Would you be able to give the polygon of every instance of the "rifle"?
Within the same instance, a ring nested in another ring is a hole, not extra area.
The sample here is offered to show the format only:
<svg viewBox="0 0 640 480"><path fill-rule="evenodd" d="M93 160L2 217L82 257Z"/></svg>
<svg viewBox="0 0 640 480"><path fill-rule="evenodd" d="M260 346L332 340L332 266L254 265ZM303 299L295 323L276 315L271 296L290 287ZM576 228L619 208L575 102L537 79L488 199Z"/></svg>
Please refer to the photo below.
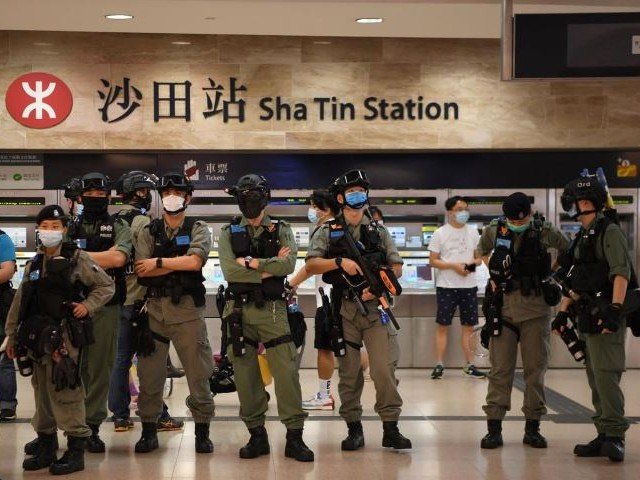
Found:
<svg viewBox="0 0 640 480"><path fill-rule="evenodd" d="M400 327L393 313L390 308L386 294L396 295L400 295L402 289L392 269L388 266L374 265L362 256L361 250L350 233L347 225L343 219L342 223L349 252L352 258L358 265L369 288L370 293L376 297L378 301L378 309L383 317L386 315L398 331ZM349 282L348 283L350 289L355 287ZM360 298L357 291L355 297ZM366 306L363 302L363 306L366 310ZM363 250L365 248L360 244Z"/></svg>

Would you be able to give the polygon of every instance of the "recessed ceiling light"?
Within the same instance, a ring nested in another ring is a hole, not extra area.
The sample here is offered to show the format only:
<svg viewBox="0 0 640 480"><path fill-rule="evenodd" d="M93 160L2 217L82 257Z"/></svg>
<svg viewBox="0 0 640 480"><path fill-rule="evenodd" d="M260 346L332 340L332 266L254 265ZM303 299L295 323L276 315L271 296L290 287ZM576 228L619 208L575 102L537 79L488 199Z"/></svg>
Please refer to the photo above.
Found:
<svg viewBox="0 0 640 480"><path fill-rule="evenodd" d="M214 16L209 16L207 17L203 18L206 20L215 20L218 18Z"/></svg>
<svg viewBox="0 0 640 480"><path fill-rule="evenodd" d="M171 44L176 45L191 45L191 42L187 41L172 41Z"/></svg>
<svg viewBox="0 0 640 480"><path fill-rule="evenodd" d="M53 44L49 42L34 42L33 45L36 46L52 46Z"/></svg>
<svg viewBox="0 0 640 480"><path fill-rule="evenodd" d="M356 19L357 24L358 23L365 24L383 23L383 18L360 18Z"/></svg>
<svg viewBox="0 0 640 480"><path fill-rule="evenodd" d="M125 20L134 19L133 15L125 14L107 14L109 15L105 15L105 18L112 20Z"/></svg>
<svg viewBox="0 0 640 480"><path fill-rule="evenodd" d="M330 41L314 41L313 43L317 45L329 45L333 43Z"/></svg>

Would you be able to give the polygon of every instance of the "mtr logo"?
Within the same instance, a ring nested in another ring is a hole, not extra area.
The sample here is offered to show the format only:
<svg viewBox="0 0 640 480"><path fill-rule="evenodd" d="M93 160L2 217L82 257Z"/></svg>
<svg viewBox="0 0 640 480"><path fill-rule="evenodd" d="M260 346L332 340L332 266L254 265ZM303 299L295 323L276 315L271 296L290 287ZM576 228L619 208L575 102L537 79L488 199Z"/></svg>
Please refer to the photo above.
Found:
<svg viewBox="0 0 640 480"><path fill-rule="evenodd" d="M12 82L7 91L5 101L7 110L14 120L28 128L43 129L55 126L63 122L71 112L73 104L73 99L70 89L63 81L51 74L40 72L33 72L21 76Z"/></svg>

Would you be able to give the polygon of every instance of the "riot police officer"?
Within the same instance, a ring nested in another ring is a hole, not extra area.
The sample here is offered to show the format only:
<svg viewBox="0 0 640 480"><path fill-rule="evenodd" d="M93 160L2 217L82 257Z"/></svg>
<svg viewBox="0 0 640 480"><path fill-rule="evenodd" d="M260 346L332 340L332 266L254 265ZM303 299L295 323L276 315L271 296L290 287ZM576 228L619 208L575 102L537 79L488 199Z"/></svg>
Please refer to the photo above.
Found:
<svg viewBox="0 0 640 480"><path fill-rule="evenodd" d="M111 373L115 361L118 325L122 306L126 296L126 287L124 267L132 253L131 232L127 223L123 220L109 215L108 210L111 188L109 180L104 174L94 172L84 175L81 179L81 191L80 202L83 206L83 211L70 224L66 234L114 279L116 290L109 302L96 315L94 325L96 342L82 350L81 367L81 374L86 393L86 407L87 423L93 432L87 442L87 451L94 453L101 453L105 451L105 445L98 435L100 426L107 416L107 403Z"/></svg>
<svg viewBox="0 0 640 480"><path fill-rule="evenodd" d="M212 353L204 320L205 290L202 269L208 258L211 245L211 235L205 222L192 217L187 217L185 212L191 200L194 188L192 182L181 173L168 173L160 178L157 190L161 197L164 210L163 217L152 221L134 236L134 246L136 254L135 272L141 285L147 288L149 326L154 336L155 350L151 355L140 357L138 361L138 373L140 380L140 391L138 405L143 428L142 436L135 446L136 453L146 453L158 448L157 423L163 407L162 395L167 373L166 365L170 341L174 345L183 363L190 393L186 400L195 422L195 449L197 453L212 453L214 448L209 436L210 421L214 414L214 403L208 380L214 370Z"/></svg>
<svg viewBox="0 0 640 480"><path fill-rule="evenodd" d="M614 220L602 214L608 194L596 177L583 177L566 184L562 197L562 206L571 218L580 222L582 226L565 257L560 259L561 266L571 269L566 280L575 298L564 298L560 310L553 324L554 330L561 331L566 325L566 319L571 316L586 344L586 371L595 411L593 419L598 435L589 443L576 445L573 453L579 457L593 457L604 456L615 462L623 461L625 451L624 440L629 424L624 415L624 396L620 386L621 377L625 367L625 340L627 303L634 298L628 291L639 288L628 252L627 241L623 232Z"/></svg>
<svg viewBox="0 0 640 480"><path fill-rule="evenodd" d="M494 220L484 229L477 249L490 269L490 280L485 293L485 302L483 306L488 328L493 319L497 322L497 327L493 328L489 346L491 366L486 404L482 407L487 416L488 434L481 440L481 447L491 449L502 446L502 420L511 407L511 393L515 371L518 343L520 343L525 383L523 412L526 420L523 442L535 448L547 448L547 441L540 433L540 418L546 413L544 389L544 376L547 368L550 349L550 306L560 302L560 294L555 286L545 282L551 273L551 257L548 251L551 247L561 252L567 249L569 242L565 235L551 224L532 214L529 197L520 191L505 198L502 206L504 217ZM497 309L497 318L492 318L487 307Z"/></svg>
<svg viewBox="0 0 640 480"><path fill-rule="evenodd" d="M383 422L383 446L399 450L412 448L411 441L401 434L397 426L403 402L397 388L394 363L397 350L397 338L389 323L379 313L374 296L366 289L362 292L347 288L349 284L355 285L363 283L362 272L346 244L346 235L351 235L354 241L362 245L366 254L377 258L380 263L391 267L398 278L401 274L403 262L388 231L365 215L370 183L365 173L360 170L352 170L337 178L330 187L342 209L342 213L335 220L325 223L312 239L306 259L306 269L311 274L323 274L323 280L333 285L331 298L335 311L339 313L342 319L343 336L346 343L346 354L339 358L339 393L341 400L340 414L347 423L348 435L341 445L342 450L356 450L364 446L361 397L364 381L360 358L360 350L364 341L370 358L370 374L376 390L376 410ZM365 312L359 310L355 295L360 295L366 306Z"/></svg>
<svg viewBox="0 0 640 480"><path fill-rule="evenodd" d="M254 458L271 452L264 424L268 398L262 381L257 358L258 342L262 342L266 348L267 361L274 377L280 420L287 427L285 456L304 462L314 461L314 455L302 439L304 420L307 415L301 408L301 391L296 363L297 353L292 339L287 317L284 285L286 276L294 271L297 249L291 229L286 222L270 217L265 211L270 195L266 179L260 175L250 174L242 177L227 192L236 197L242 214L222 229L219 244L219 253L222 270L228 285L224 317L229 327L230 345L227 349L234 368L236 386L241 406L241 416L251 435L249 442L238 451L240 458Z"/></svg>
<svg viewBox="0 0 640 480"><path fill-rule="evenodd" d="M82 214L82 211L84 207L79 201L82 191L82 185L81 178L77 177L72 178L63 186L64 190L64 196L67 202L68 211L71 218L74 218Z"/></svg>
<svg viewBox="0 0 640 480"><path fill-rule="evenodd" d="M132 329L131 320L134 313L134 304L144 299L146 289L138 283L135 275L133 258L131 258L125 267L127 292L126 300L122 308L118 331L118 339L116 360L112 373L109 394L109 408L113 413L114 428L116 432L124 432L133 428L133 422L130 417L129 371L132 363L132 358L135 353L132 349ZM151 221L150 212L152 197L151 193L156 187L157 177L140 170L133 170L123 175L116 183L116 192L126 202L116 216L124 221L131 227L132 242L136 241L140 233ZM180 430L184 424L183 420L174 419L169 415L167 406L163 403L163 411L158 421L158 431Z"/></svg>
<svg viewBox="0 0 640 480"><path fill-rule="evenodd" d="M21 373L26 374L31 370L35 399L35 411L32 424L38 436L37 445L23 464L24 469L30 471L49 467L52 474L67 474L84 469L84 457L85 439L92 434L86 423L84 393L78 372L79 349L86 349L91 337L88 317L95 317L100 308L110 300L115 291L113 280L84 252L71 242L63 242L63 235L67 225L67 219L61 207L50 204L41 210L37 218L39 243L38 254L26 264L23 278L9 312L7 323L8 355L12 358L17 356ZM68 449L60 459L55 458L58 447L57 428L62 429L68 439Z"/></svg>

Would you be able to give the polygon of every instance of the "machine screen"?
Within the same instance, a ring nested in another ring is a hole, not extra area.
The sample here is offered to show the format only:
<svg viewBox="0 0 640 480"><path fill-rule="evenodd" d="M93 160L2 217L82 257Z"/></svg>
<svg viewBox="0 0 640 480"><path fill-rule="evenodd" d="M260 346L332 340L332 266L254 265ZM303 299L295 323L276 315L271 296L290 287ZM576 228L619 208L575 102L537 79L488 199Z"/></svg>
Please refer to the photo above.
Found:
<svg viewBox="0 0 640 480"><path fill-rule="evenodd" d="M10 237L16 248L27 248L27 231L26 227L3 227L2 230Z"/></svg>
<svg viewBox="0 0 640 480"><path fill-rule="evenodd" d="M404 247L406 244L406 227L394 227L388 226L387 229L394 241L396 247Z"/></svg>
<svg viewBox="0 0 640 480"><path fill-rule="evenodd" d="M404 258L403 275L399 280L403 289L411 289L426 290L435 288L432 268L429 264L429 258Z"/></svg>

